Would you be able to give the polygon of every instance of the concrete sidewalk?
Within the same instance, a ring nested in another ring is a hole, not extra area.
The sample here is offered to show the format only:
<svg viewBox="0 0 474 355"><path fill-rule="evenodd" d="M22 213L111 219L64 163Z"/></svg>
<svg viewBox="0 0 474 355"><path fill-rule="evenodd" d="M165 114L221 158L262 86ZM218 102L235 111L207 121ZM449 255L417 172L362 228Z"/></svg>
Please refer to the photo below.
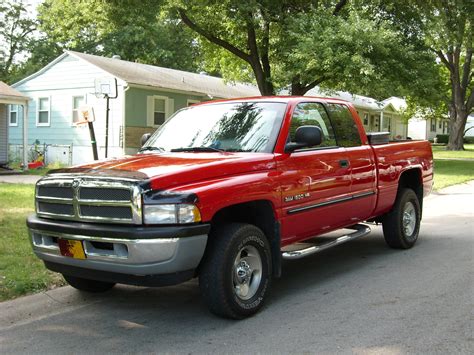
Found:
<svg viewBox="0 0 474 355"><path fill-rule="evenodd" d="M34 184L43 176L37 175L27 175L17 174L15 175L0 175L0 183L11 183L30 184Z"/></svg>

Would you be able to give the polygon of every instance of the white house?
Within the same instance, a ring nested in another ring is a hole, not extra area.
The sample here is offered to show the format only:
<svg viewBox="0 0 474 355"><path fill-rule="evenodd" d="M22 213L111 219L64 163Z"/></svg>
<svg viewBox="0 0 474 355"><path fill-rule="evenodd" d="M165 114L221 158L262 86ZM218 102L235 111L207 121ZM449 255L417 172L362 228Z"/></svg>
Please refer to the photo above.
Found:
<svg viewBox="0 0 474 355"><path fill-rule="evenodd" d="M438 120L434 118L428 119L414 117L409 120L408 127L408 134L411 138L415 139L434 140L435 137L440 134L446 135L449 134L449 119L444 119Z"/></svg>
<svg viewBox="0 0 474 355"><path fill-rule="evenodd" d="M209 76L115 59L67 51L37 72L13 85L15 89L31 99L28 106L29 112L25 121L28 144L32 145L37 139L46 150L46 162L59 161L67 165L78 164L93 160L91 140L87 126L75 126L79 116L77 110L85 104L92 106L96 118L94 125L99 153L99 159L104 158L105 146L105 128L106 100L95 95L95 79L117 79L117 99L110 99L110 111L108 157L117 156L136 152L140 144L140 137L145 133L152 132L176 111L191 104L216 98L230 98L259 95L258 89L250 85L225 83L223 79ZM18 117L24 117L23 108L12 104L9 109L8 117L9 125L8 139L10 147L10 155L17 156L21 155L24 123Z"/></svg>

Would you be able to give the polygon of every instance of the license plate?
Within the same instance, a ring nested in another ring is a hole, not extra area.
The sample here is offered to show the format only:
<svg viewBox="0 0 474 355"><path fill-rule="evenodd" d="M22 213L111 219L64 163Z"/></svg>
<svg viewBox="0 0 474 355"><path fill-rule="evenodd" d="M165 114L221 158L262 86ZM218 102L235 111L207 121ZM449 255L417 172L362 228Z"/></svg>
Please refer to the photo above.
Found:
<svg viewBox="0 0 474 355"><path fill-rule="evenodd" d="M61 255L74 258L77 259L86 259L86 257L83 246L81 241L75 240L62 239L58 239L58 243Z"/></svg>

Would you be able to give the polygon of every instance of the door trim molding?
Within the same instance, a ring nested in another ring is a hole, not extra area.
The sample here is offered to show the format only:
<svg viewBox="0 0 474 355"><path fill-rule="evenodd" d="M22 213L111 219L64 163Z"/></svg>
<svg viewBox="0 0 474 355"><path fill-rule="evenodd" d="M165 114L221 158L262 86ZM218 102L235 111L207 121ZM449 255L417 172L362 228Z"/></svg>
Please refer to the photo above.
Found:
<svg viewBox="0 0 474 355"><path fill-rule="evenodd" d="M323 202L306 206L293 209L287 211L287 214L292 214L309 210L335 204L366 197L373 195L377 194L376 193L375 191L370 191L368 192L360 193L345 197L333 199L333 200Z"/></svg>

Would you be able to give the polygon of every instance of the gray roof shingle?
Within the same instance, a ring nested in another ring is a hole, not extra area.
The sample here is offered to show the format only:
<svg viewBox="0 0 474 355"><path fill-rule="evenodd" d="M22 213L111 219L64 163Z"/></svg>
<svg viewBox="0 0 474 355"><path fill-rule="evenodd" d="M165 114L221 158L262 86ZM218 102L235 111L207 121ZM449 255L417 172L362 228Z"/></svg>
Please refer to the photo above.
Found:
<svg viewBox="0 0 474 355"><path fill-rule="evenodd" d="M1 81L0 82L0 98L6 100L10 99L23 100L27 100L28 98L18 91Z"/></svg>
<svg viewBox="0 0 474 355"><path fill-rule="evenodd" d="M238 83L226 83L223 79L202 74L193 73L172 69L138 63L131 62L118 59L98 56L71 51L65 51L70 55L88 62L116 77L130 84L142 85L159 88L191 92L208 96L212 98L232 98L250 96L260 96L260 92L255 86Z"/></svg>

